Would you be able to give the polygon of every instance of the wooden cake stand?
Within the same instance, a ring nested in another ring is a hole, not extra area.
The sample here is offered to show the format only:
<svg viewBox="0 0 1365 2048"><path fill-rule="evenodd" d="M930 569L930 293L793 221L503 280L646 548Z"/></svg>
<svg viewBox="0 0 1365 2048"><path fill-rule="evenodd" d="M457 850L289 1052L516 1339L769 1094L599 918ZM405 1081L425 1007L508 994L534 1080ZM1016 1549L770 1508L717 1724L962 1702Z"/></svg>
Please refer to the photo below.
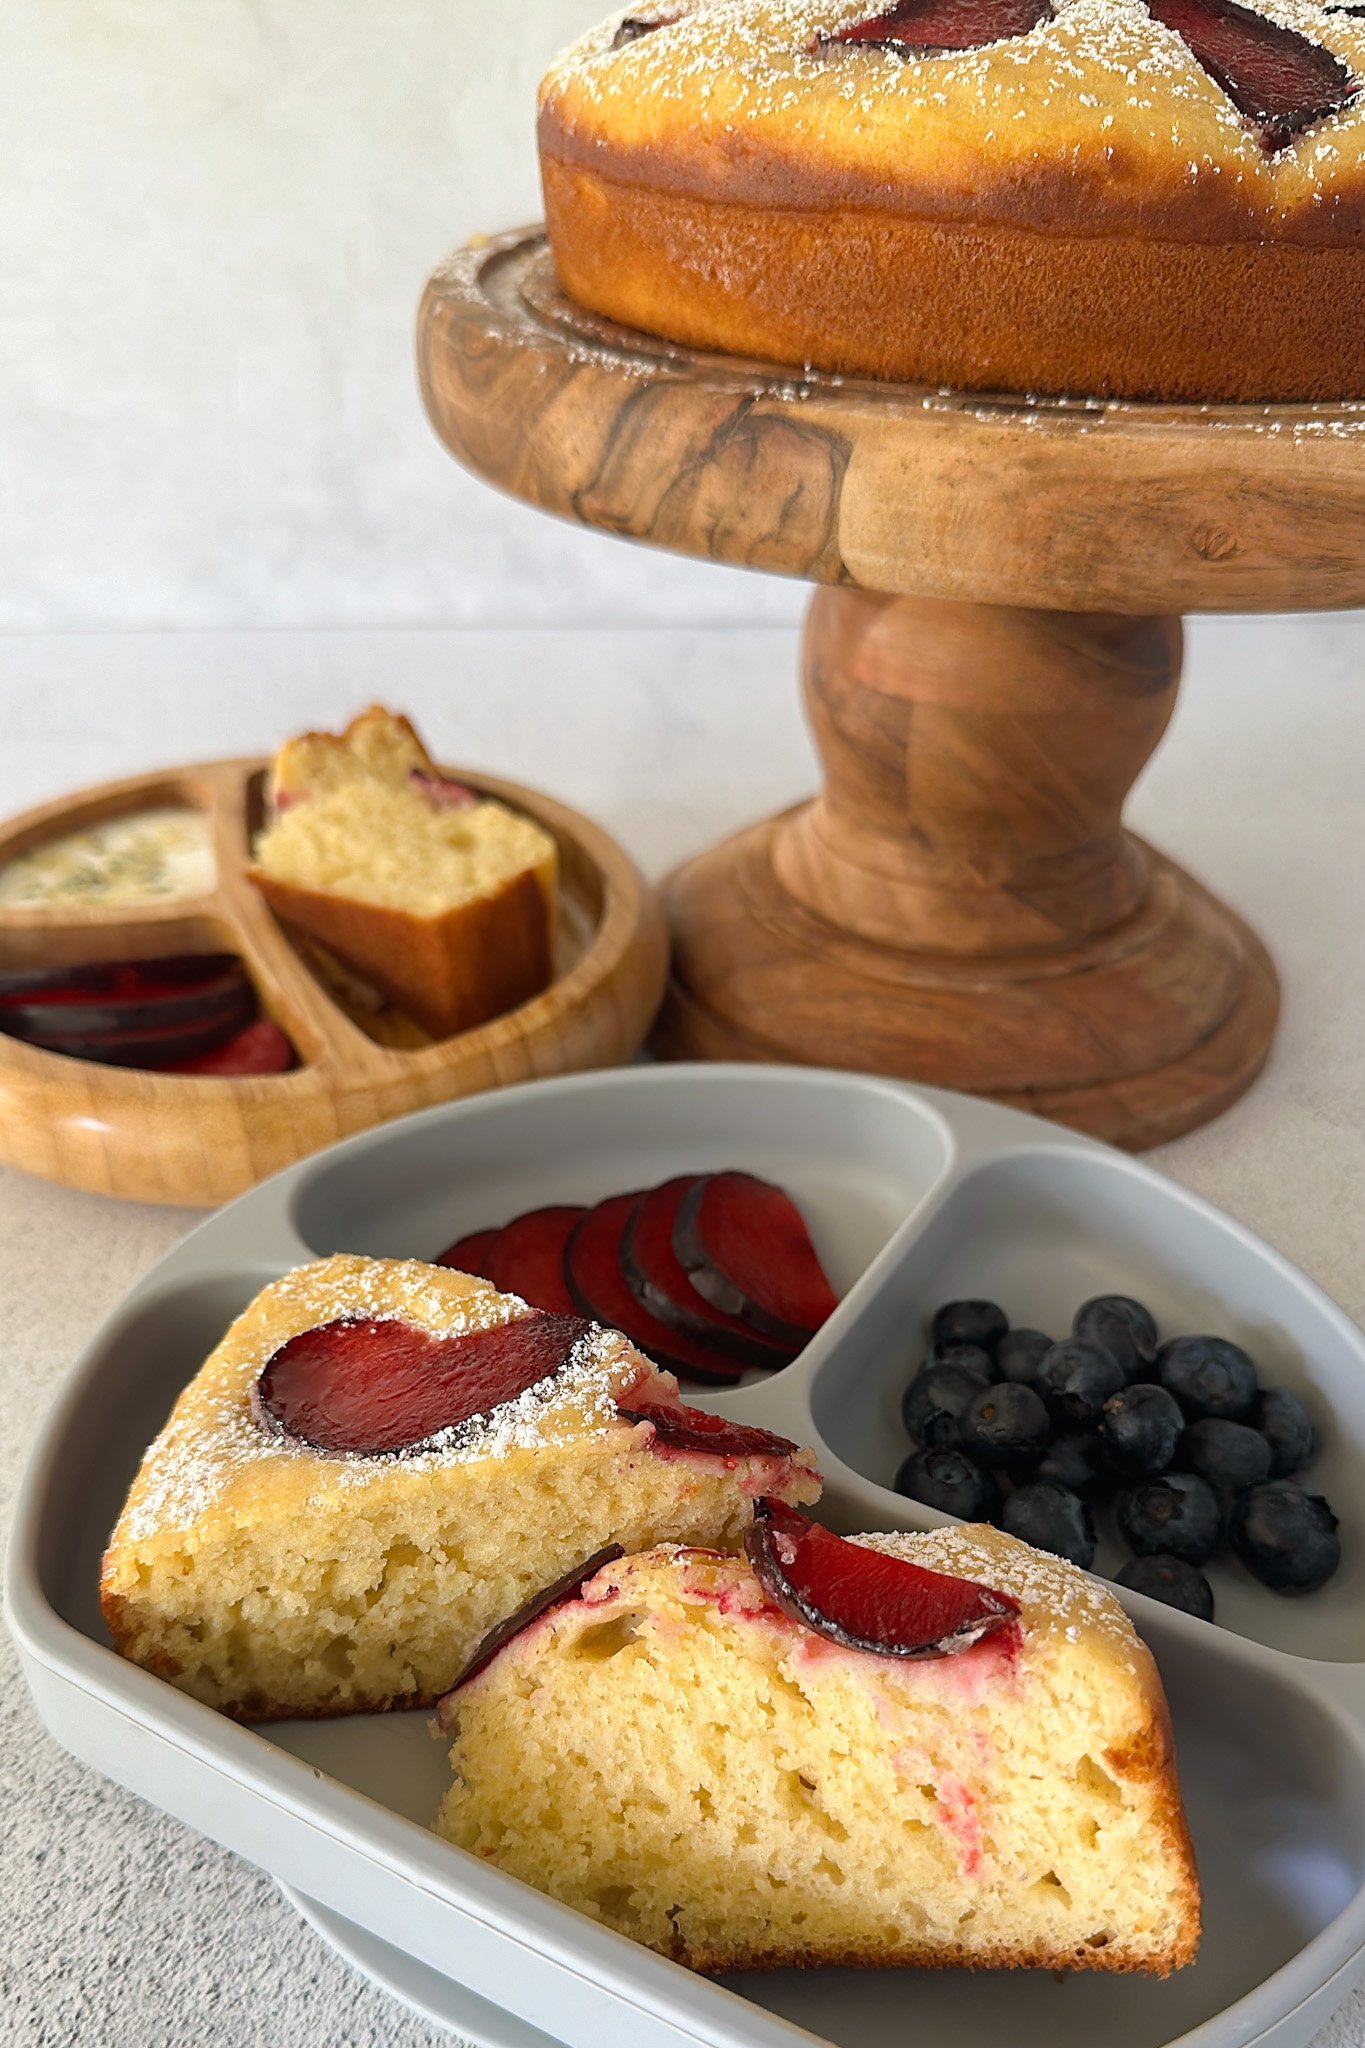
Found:
<svg viewBox="0 0 1365 2048"><path fill-rule="evenodd" d="M668 1056L771 1058L850 1066L977 1092L1137 1149L1194 1128L1237 1099L1265 1062L1279 1010L1275 968L1255 933L1184 871L1122 828L1122 803L1170 720L1180 673L1182 610L1292 610L1365 604L1365 406L1201 407L1023 399L875 384L696 353L588 316L559 293L542 233L526 229L461 250L432 276L420 313L419 360L425 401L438 434L464 465L535 505L623 537L814 581L803 659L806 706L827 776L821 795L694 858L669 880L674 965L655 1045Z"/></svg>

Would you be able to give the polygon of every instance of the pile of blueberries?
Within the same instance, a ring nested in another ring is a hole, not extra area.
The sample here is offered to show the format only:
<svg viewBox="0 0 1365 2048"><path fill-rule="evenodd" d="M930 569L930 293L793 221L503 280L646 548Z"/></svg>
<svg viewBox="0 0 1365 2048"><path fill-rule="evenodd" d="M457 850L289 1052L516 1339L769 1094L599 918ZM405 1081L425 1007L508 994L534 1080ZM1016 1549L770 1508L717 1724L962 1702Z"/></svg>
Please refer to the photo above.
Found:
<svg viewBox="0 0 1365 2048"><path fill-rule="evenodd" d="M1113 1501L1118 1534L1134 1556L1116 1575L1117 1582L1211 1621L1213 1592L1200 1568L1226 1544L1256 1577L1278 1593L1308 1592L1323 1585L1341 1562L1337 1520L1326 1501L1294 1480L1318 1445L1303 1401L1285 1388L1261 1388L1252 1358L1236 1343L1211 1335L1177 1336L1161 1343L1155 1319L1139 1301L1109 1294L1085 1301L1061 1342L1033 1328L1012 1328L998 1305L981 1299L949 1302L931 1318L931 1349L904 1395L901 1413L915 1448L896 1474L896 1490L950 1515L992 1523L1021 1540L1089 1569L1097 1546L1093 1513Z"/></svg>

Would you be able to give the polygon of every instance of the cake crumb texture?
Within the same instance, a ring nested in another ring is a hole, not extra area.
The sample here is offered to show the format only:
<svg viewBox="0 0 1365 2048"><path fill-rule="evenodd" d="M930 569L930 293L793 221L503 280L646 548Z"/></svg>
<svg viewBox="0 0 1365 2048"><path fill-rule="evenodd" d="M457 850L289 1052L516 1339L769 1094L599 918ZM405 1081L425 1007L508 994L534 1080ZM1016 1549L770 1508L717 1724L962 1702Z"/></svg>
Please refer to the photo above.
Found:
<svg viewBox="0 0 1365 2048"><path fill-rule="evenodd" d="M552 978L559 856L554 839L538 823L501 803L445 781L407 719L374 705L338 735L309 732L281 748L268 777L269 820L255 842L251 878L280 917L323 945L437 1038L468 1029L519 1005L541 991Z"/></svg>
<svg viewBox="0 0 1365 2048"><path fill-rule="evenodd" d="M1023 1606L1018 1638L989 1638L958 1656L912 1662L845 1650L778 1614L744 1561L663 1548L604 1567L575 1602L539 1620L447 1703L455 1781L436 1822L443 1836L605 1924L701 1971L804 1965L1006 1965L1167 1972L1193 1959L1199 1931L1199 1889L1179 1795L1167 1711L1153 1662L1116 1601L1089 1576L986 1528L858 1539L894 1554L1013 1593Z"/></svg>
<svg viewBox="0 0 1365 2048"><path fill-rule="evenodd" d="M183 1392L140 1468L104 1558L100 1595L118 1650L205 1702L246 1720L430 1704L450 1685L477 1641L532 1596L613 1540L635 1550L661 1540L738 1545L752 1515L752 1493L773 1486L797 1502L819 1495L812 1461L664 1460L648 1452L651 1430L618 1415L618 1393L677 1402L677 1387L618 1334L593 1325L562 1370L484 1417L474 1417L411 1452L374 1457L325 1455L261 1426L251 1412L251 1388L266 1360L295 1334L336 1319L400 1318L436 1336L495 1325L532 1311L472 1276L418 1262L338 1255L288 1273L258 1294Z"/></svg>

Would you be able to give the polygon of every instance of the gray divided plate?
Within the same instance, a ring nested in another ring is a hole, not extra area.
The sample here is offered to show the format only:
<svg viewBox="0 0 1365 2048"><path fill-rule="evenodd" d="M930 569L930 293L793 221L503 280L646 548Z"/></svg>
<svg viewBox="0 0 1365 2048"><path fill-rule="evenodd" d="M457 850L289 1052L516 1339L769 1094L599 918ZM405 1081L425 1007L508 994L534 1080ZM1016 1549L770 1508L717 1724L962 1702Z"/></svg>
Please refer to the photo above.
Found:
<svg viewBox="0 0 1365 2048"><path fill-rule="evenodd" d="M1307 1279L1249 1233L1139 1163L1048 1125L968 1099L852 1075L751 1066L664 1066L571 1077L451 1104L355 1138L288 1170L201 1225L137 1287L81 1359L38 1444L20 1497L7 1565L7 1613L41 1717L68 1750L276 1875L350 1953L425 2011L497 2044L546 2040L580 2048L789 2048L812 2039L846 2048L901 2048L909 2037L967 2048L1144 2048L1306 2043L1365 1970L1365 1336ZM1213 1570L1219 1626L1124 1596L1163 1670L1206 1897L1206 1932L1197 1965L1165 1982L1132 1977L829 1971L704 1981L443 1843L428 1831L448 1777L443 1751L419 1714L273 1726L266 1734L230 1722L111 1652L96 1605L99 1555L145 1445L226 1325L266 1281L310 1256L338 1251L428 1257L459 1236L539 1204L587 1200L719 1165L745 1167L783 1183L802 1205L842 1305L798 1360L781 1372L697 1401L815 1445L827 1480L824 1510L843 1529L923 1528L944 1519L889 1490L906 1447L897 1409L933 1305L963 1293L998 1298L1016 1322L1058 1331L1087 1294L1122 1290L1148 1301L1165 1330L1212 1330L1247 1344L1268 1380L1306 1390L1327 1436L1311 1476L1343 1514L1344 1565L1323 1592L1299 1601L1275 1598L1234 1566Z"/></svg>

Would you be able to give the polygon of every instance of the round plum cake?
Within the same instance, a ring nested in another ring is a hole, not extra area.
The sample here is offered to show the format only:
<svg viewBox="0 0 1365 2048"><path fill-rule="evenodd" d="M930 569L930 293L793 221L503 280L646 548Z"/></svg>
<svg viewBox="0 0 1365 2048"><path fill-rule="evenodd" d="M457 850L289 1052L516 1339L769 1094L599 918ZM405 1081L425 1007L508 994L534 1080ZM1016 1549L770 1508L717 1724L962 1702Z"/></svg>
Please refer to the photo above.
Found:
<svg viewBox="0 0 1365 2048"><path fill-rule="evenodd" d="M902 0L659 0L597 28L557 60L541 87L539 141L550 245L562 287L586 309L690 346L875 377L1000 390L1206 401L1317 400L1365 396L1365 5L1271 0Z"/></svg>

